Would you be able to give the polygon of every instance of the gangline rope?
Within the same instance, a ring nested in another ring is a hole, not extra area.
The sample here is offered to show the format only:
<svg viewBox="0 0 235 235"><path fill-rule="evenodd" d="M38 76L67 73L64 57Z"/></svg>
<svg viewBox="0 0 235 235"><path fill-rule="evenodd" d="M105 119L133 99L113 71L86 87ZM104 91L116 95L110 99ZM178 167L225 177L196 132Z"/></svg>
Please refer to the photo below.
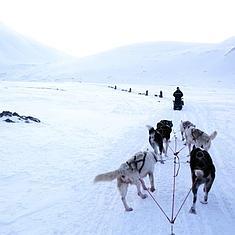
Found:
<svg viewBox="0 0 235 235"><path fill-rule="evenodd" d="M176 178L178 175L180 168L180 163L178 154L186 147L182 147L179 151L175 151L177 150L177 141L176 132L174 132L175 144L175 150L174 150L169 146L174 155L174 162L173 177L172 196L171 220L169 217L161 206L156 199L148 189L147 190L148 193L153 200L164 215L171 225L171 235L174 235L174 224L178 216L186 201L189 196L193 186L191 187L186 196L182 202L176 214L175 213L175 203L176 187ZM176 166L178 163L179 168L176 170ZM173 215L175 214L175 216Z"/></svg>

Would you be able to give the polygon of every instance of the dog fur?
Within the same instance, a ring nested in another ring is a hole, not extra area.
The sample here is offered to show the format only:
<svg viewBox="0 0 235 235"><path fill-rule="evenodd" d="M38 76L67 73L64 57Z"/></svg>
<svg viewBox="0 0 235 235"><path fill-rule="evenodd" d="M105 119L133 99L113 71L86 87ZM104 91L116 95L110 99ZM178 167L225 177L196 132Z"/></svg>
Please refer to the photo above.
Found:
<svg viewBox="0 0 235 235"><path fill-rule="evenodd" d="M211 188L215 178L215 167L211 158L211 157L208 152L200 148L196 148L194 145L193 149L190 154L190 165L192 181L193 202L192 206L190 210L190 213L196 214L196 209L197 193L198 189L201 184L204 184L204 200L200 202L204 203L202 204L207 204L208 198L208 194Z"/></svg>
<svg viewBox="0 0 235 235"><path fill-rule="evenodd" d="M126 201L127 190L129 185L132 184L136 185L138 195L144 200L148 195L141 193L141 185L144 190L148 190L143 179L145 177L148 175L149 177L151 187L150 189L152 192L155 191L154 180L154 175L153 177L154 169L155 165L157 161L157 157L154 152L148 151L141 152L137 153L131 158L126 162L122 164L118 169L113 171L98 175L95 177L94 182L107 181L111 181L117 178L117 186L121 196L122 201L126 211L132 211L133 209L129 207Z"/></svg>
<svg viewBox="0 0 235 235"><path fill-rule="evenodd" d="M148 128L149 132L149 142L154 151L154 152L158 157L158 154L160 158L160 162L163 163L164 163L162 159L162 153L165 153L165 150L163 146L163 140L162 135L158 131L154 129L154 127L147 125L146 127ZM159 150L159 155L158 152L158 148Z"/></svg>
<svg viewBox="0 0 235 235"><path fill-rule="evenodd" d="M198 129L191 126L185 130L186 140L186 145L188 145L189 151L189 155L191 151L191 145L193 144L197 147L202 148L207 151L208 151L211 145L212 140L217 136L217 131L215 131L210 135L209 135L202 131Z"/></svg>
<svg viewBox="0 0 235 235"><path fill-rule="evenodd" d="M157 126L155 130L154 127L147 125L147 127L149 131L149 142L153 149L156 155L158 155L158 148L160 153L159 155L161 164L165 162L162 159L162 152L166 154L164 155L167 156L167 152L169 144L170 136L170 135L172 131L173 124L172 121L166 120L161 120L161 121L157 123ZM165 143L165 147L164 149L163 142Z"/></svg>
<svg viewBox="0 0 235 235"><path fill-rule="evenodd" d="M172 128L173 126L173 125L172 121L168 120L161 120L161 121L157 123L157 128L159 128L163 125L164 126L168 126Z"/></svg>
<svg viewBox="0 0 235 235"><path fill-rule="evenodd" d="M165 142L165 155L167 156L168 147L169 145L170 135L172 131L173 124L172 121L166 120L161 120L161 121L157 123L157 125L156 129L161 135L163 139L163 142Z"/></svg>
<svg viewBox="0 0 235 235"><path fill-rule="evenodd" d="M196 126L192 123L189 121L183 121L181 120L180 126L180 130L182 138L182 141L184 141L186 137L185 130L189 128L190 127L196 128Z"/></svg>

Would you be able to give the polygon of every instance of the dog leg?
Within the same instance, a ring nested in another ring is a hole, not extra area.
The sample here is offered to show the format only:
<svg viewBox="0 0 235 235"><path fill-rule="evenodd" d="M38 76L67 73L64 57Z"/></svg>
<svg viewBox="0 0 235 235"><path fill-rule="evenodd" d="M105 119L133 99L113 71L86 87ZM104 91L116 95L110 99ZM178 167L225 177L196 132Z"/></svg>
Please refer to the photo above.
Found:
<svg viewBox="0 0 235 235"><path fill-rule="evenodd" d="M138 196L139 196L143 199L147 198L147 195L146 194L142 194L141 189L141 185L139 181L136 183L136 184Z"/></svg>
<svg viewBox="0 0 235 235"><path fill-rule="evenodd" d="M192 190L193 194L193 204L191 208L190 209L189 213L196 214L196 208L197 194L198 189L199 185L197 183L193 186Z"/></svg>
<svg viewBox="0 0 235 235"><path fill-rule="evenodd" d="M151 145L153 149L155 154L158 155L158 149L156 144L152 143L151 144Z"/></svg>
<svg viewBox="0 0 235 235"><path fill-rule="evenodd" d="M154 177L152 172L148 173L151 187L150 190L152 192L156 191L155 190L154 183Z"/></svg>
<svg viewBox="0 0 235 235"><path fill-rule="evenodd" d="M185 140L184 135L184 134L181 130L182 141L184 141Z"/></svg>
<svg viewBox="0 0 235 235"><path fill-rule="evenodd" d="M189 138L186 133L187 132L183 132L185 133L185 141L184 145L188 145L189 141L188 138Z"/></svg>
<svg viewBox="0 0 235 235"><path fill-rule="evenodd" d="M124 183L118 182L118 188L121 195L121 199L125 208L126 211L131 211L134 210L130 207L128 205L126 201L127 190L128 188L128 184Z"/></svg>
<svg viewBox="0 0 235 235"><path fill-rule="evenodd" d="M169 143L169 142L170 141L166 140L166 146L165 155L167 158L167 154Z"/></svg>
<svg viewBox="0 0 235 235"><path fill-rule="evenodd" d="M165 149L164 148L162 143L159 147L160 153L159 157L160 155L160 163L164 164L164 162L162 158L162 152L165 153Z"/></svg>
<svg viewBox="0 0 235 235"><path fill-rule="evenodd" d="M207 204L208 203L207 199L208 201L208 192L206 192L205 191L204 200L199 201L203 204Z"/></svg>
<svg viewBox="0 0 235 235"><path fill-rule="evenodd" d="M210 190L214 180L213 176L212 178L208 179L205 184L204 187L204 189L203 189L205 193L204 197L204 201L201 201L201 203L206 204L208 203L208 194Z"/></svg>
<svg viewBox="0 0 235 235"><path fill-rule="evenodd" d="M144 190L147 190L147 188L143 179L140 178L140 181Z"/></svg>
<svg viewBox="0 0 235 235"><path fill-rule="evenodd" d="M163 165L164 163L164 161L162 159L163 145L160 145L159 147L160 153L159 157L160 155L160 161ZM156 155L157 157L158 155L158 146L156 144L152 144L154 145L150 145L153 147L154 151L154 152Z"/></svg>
<svg viewBox="0 0 235 235"><path fill-rule="evenodd" d="M164 164L164 162L162 158L162 154L158 155L160 156L160 163L163 164Z"/></svg>
<svg viewBox="0 0 235 235"><path fill-rule="evenodd" d="M189 155L190 157L191 149L191 143L188 143Z"/></svg>

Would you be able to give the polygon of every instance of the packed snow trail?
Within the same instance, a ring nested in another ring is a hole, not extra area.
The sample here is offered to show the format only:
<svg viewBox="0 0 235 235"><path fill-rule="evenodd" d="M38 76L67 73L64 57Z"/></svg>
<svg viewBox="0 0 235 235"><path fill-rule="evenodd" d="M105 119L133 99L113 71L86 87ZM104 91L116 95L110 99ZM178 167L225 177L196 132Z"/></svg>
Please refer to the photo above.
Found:
<svg viewBox="0 0 235 235"><path fill-rule="evenodd" d="M1 200L0 234L28 235L55 234L77 235L130 234L136 235L143 234L170 234L170 224L154 203L150 197L144 200L138 197L134 186L129 187L127 198L128 203L134 208L133 212L125 212L115 182L110 182L93 184L93 179L97 174L116 169L137 151L149 148L146 124L155 126L162 118L172 120L177 137L177 149L183 147L179 130L180 120L190 120L207 133L217 130L218 134L209 151L216 167L216 179L209 196L209 202L206 206L197 201L197 215L188 214L192 201L192 195L190 195L176 220L174 227L175 234L233 234L234 228L235 212L234 197L235 193L234 172L235 165L233 160L234 138L235 127L231 119L235 112L234 89L200 89L200 94L192 87L183 87L185 105L182 111L172 111L172 94L175 88L171 86L150 88L155 92L162 88L164 96L163 100L152 96L141 96L113 90L102 85L79 83L14 83L2 82L0 89L0 99L2 110L14 111L34 116L43 121L39 124L15 124L1 123L0 137L2 142L0 178ZM167 213L171 214L172 187L173 177L173 154L169 148L165 164L157 164L155 172L156 190L153 194ZM179 174L176 179L176 186L175 211L177 211L191 186L191 180L186 147L179 154L181 164ZM146 87L136 86L136 90L146 90ZM201 187L198 194L199 200L203 195ZM170 144L174 150L174 136Z"/></svg>

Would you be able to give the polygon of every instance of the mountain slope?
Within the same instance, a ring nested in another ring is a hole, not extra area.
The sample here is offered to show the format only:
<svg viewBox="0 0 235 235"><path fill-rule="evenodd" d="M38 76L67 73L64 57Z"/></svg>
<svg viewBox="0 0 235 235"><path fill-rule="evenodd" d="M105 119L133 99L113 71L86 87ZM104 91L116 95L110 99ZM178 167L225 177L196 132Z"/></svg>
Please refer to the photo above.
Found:
<svg viewBox="0 0 235 235"><path fill-rule="evenodd" d="M79 81L90 82L113 83L129 83L152 84L169 84L169 77L171 84L186 85L193 81L195 85L199 83L205 83L205 79L211 85L218 83L228 85L235 84L234 80L235 72L235 38L230 38L223 42L216 44L183 43L177 42L156 42L136 44L122 47L98 54L78 59L69 60L55 50L49 49L27 39L17 34L12 32L2 25L0 28L0 64L1 70L0 77L5 80L21 80L50 81ZM11 64L15 67L3 67L3 65L8 65ZM41 62L43 65L36 65Z"/></svg>
<svg viewBox="0 0 235 235"><path fill-rule="evenodd" d="M4 25L0 23L0 65L18 64L31 63L29 64L38 63L43 63L58 60L59 58L66 57L62 53L42 45L23 36L13 31Z"/></svg>
<svg viewBox="0 0 235 235"><path fill-rule="evenodd" d="M33 72L37 81L41 78L47 79L49 74L53 77L59 80L70 80L90 82L118 83L163 84L169 84L169 77L171 84L186 85L192 82L193 80L194 84L203 83L206 79L210 84L221 83L228 85L234 83L233 78L235 74L235 53L233 49L235 44L235 40L230 40L230 42L225 42L217 44L200 44L184 43L166 42L137 44L119 48L106 52L100 54L87 57L67 63L60 63L50 64L42 68L38 67Z"/></svg>

